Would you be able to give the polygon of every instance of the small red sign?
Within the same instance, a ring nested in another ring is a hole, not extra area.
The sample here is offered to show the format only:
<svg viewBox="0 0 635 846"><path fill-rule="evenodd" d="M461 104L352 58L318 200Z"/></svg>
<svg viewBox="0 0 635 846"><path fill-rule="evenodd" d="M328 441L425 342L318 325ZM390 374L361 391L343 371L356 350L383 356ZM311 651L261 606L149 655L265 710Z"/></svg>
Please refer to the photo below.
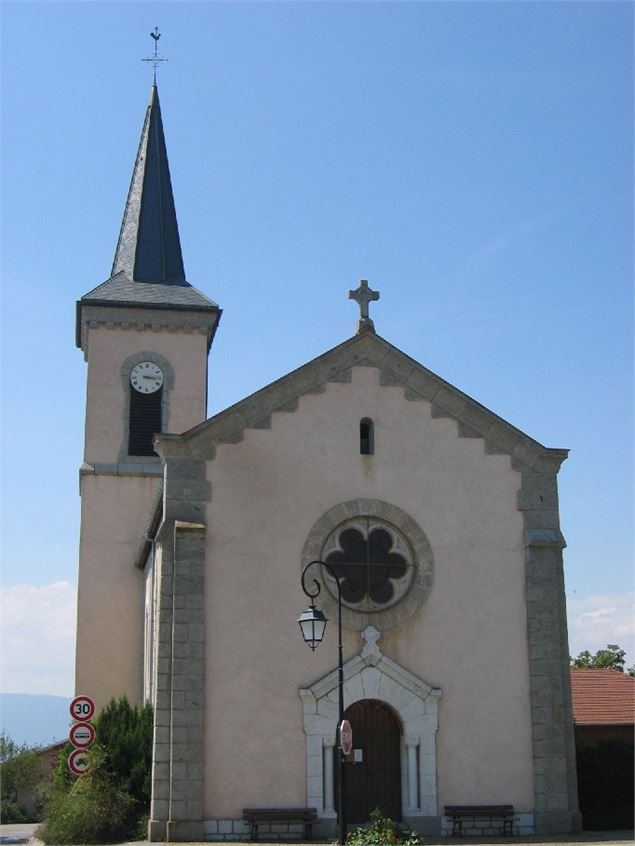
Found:
<svg viewBox="0 0 635 846"><path fill-rule="evenodd" d="M351 753L353 739L351 726L348 720L343 720L340 726L340 743L343 754L347 756Z"/></svg>
<svg viewBox="0 0 635 846"><path fill-rule="evenodd" d="M84 695L78 695L71 701L70 708L70 713L73 719L81 722L85 722L91 719L95 713L95 704L91 697Z"/></svg>
<svg viewBox="0 0 635 846"><path fill-rule="evenodd" d="M69 740L76 748L83 749L90 747L95 742L95 729L90 723L84 722L77 722L72 725L69 734Z"/></svg>
<svg viewBox="0 0 635 846"><path fill-rule="evenodd" d="M89 771L91 767L91 761L89 753L82 749L76 749L69 755L68 762L68 766L72 773L76 775L82 775Z"/></svg>

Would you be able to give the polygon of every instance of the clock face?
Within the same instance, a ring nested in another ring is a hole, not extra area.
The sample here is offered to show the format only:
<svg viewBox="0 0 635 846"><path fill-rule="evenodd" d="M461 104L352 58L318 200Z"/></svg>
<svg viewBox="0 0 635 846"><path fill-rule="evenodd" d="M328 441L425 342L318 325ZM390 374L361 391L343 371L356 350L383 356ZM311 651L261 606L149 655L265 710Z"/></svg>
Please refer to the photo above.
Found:
<svg viewBox="0 0 635 846"><path fill-rule="evenodd" d="M163 373L159 366L152 362L144 361L136 365L132 370L130 376L130 380L133 387L139 392L145 394L150 394L159 390L163 383Z"/></svg>

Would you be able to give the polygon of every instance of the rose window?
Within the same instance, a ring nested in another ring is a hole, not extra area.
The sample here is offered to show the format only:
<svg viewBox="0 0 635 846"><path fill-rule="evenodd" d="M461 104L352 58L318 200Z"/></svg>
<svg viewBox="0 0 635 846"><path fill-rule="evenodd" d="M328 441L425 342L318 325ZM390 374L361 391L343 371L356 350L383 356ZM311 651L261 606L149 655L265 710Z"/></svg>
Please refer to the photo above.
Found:
<svg viewBox="0 0 635 846"><path fill-rule="evenodd" d="M397 603L408 591L414 575L413 556L410 546L405 538L394 526L376 518L365 517L352 519L335 528L327 540L323 550L323 559L333 570L340 581L343 602L350 608L364 612L385 609ZM330 591L337 596L337 588L334 580L323 567L323 576Z"/></svg>

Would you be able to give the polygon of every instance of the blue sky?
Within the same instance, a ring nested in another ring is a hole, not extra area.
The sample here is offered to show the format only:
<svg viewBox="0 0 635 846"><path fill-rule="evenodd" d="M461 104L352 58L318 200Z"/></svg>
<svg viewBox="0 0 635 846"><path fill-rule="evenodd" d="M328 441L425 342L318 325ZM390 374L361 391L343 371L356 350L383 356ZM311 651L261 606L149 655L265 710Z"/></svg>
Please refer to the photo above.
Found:
<svg viewBox="0 0 635 846"><path fill-rule="evenodd" d="M209 415L216 412L352 335L357 311L346 295L364 277L382 294L372 311L379 334L543 444L572 449L559 477L572 651L598 648L610 641L632 650L633 49L631 3L612 2L211 3L201 2L2 3L2 216L3 534L6 692L71 693L79 511L78 470L81 461L86 367L74 343L74 301L108 277L150 86L151 30L158 24L166 63L159 70L159 87L187 277L225 310L210 358Z"/></svg>

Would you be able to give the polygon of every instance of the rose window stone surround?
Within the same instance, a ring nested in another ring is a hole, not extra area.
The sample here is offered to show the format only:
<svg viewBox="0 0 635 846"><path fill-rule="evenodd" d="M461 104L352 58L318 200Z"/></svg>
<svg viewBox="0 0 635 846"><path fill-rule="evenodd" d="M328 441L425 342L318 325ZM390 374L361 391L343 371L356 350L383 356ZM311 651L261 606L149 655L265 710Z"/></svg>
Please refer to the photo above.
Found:
<svg viewBox="0 0 635 846"><path fill-rule="evenodd" d="M405 511L386 501L366 497L342 502L330 508L313 525L304 544L301 560L302 567L315 560L326 561L339 577L342 591L342 623L346 628L361 631L371 624L381 631L397 626L418 612L431 590L433 581L433 555L427 536L416 521ZM322 607L328 617L335 619L337 614L337 587L335 579L323 568L315 568L315 575L324 588L320 596Z"/></svg>

